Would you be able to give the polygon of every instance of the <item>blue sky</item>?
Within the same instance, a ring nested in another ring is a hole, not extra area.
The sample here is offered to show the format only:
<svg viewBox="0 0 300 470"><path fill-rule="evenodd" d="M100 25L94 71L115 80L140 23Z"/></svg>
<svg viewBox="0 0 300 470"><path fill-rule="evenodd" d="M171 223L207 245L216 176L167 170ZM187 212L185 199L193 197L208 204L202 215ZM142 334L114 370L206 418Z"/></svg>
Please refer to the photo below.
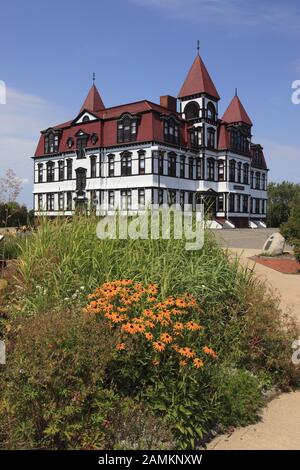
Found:
<svg viewBox="0 0 300 470"><path fill-rule="evenodd" d="M32 206L32 162L29 157L33 154L41 129L75 117L91 85L92 72L96 72L96 83L106 107L146 98L157 102L162 94L176 95L195 56L197 38L201 43L201 55L221 96L220 109L222 114L237 88L241 99L254 123L253 141L263 144L270 171L270 180L279 181L283 179L300 182L300 105L291 104L292 82L300 79L300 3L296 0L253 0L249 2L237 0L68 0L45 2L34 0L12 0L1 4L0 19L0 80L5 81L7 88L7 105L0 105L0 176L8 168L13 168L23 182L23 190L19 200Z"/></svg>

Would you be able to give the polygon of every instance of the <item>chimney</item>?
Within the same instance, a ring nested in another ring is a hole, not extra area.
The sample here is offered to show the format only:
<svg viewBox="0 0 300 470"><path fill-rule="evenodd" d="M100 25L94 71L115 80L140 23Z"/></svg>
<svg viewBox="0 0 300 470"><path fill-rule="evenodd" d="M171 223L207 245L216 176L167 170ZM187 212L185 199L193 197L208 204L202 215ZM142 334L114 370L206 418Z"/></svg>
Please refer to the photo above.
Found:
<svg viewBox="0 0 300 470"><path fill-rule="evenodd" d="M169 95L165 95L160 97L160 104L163 108L164 107L173 112L177 112L177 99L174 97Z"/></svg>

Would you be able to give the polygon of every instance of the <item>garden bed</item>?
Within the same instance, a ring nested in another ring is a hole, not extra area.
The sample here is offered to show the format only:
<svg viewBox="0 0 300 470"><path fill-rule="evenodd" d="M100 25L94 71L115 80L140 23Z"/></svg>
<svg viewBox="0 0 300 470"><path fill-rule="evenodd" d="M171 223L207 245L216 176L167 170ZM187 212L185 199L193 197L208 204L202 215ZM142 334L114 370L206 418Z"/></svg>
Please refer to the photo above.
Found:
<svg viewBox="0 0 300 470"><path fill-rule="evenodd" d="M296 261L294 257L289 255L284 255L286 256L274 257L260 256L256 256L249 258L255 261L255 262L277 271L284 274L300 274L300 263Z"/></svg>

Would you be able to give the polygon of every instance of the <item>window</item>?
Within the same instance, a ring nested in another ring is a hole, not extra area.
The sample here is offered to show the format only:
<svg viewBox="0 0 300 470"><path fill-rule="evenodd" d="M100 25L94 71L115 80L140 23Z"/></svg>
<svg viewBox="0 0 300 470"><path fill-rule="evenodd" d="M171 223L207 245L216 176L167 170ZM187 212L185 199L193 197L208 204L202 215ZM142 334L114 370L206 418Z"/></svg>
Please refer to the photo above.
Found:
<svg viewBox="0 0 300 470"><path fill-rule="evenodd" d="M219 212L223 212L224 210L224 195L222 194L220 195L218 195L218 201L217 199L218 206L218 210Z"/></svg>
<svg viewBox="0 0 300 470"><path fill-rule="evenodd" d="M43 181L43 164L41 163L39 164L38 165L38 183L44 182Z"/></svg>
<svg viewBox="0 0 300 470"><path fill-rule="evenodd" d="M85 115L82 120L82 122L86 122L90 121L90 119L88 115Z"/></svg>
<svg viewBox="0 0 300 470"><path fill-rule="evenodd" d="M58 209L59 211L63 211L64 209L64 193L59 193L58 196Z"/></svg>
<svg viewBox="0 0 300 470"><path fill-rule="evenodd" d="M186 120L191 120L199 118L199 109L200 111L199 105L197 102L193 101L187 104L184 110Z"/></svg>
<svg viewBox="0 0 300 470"><path fill-rule="evenodd" d="M256 180L255 189L260 189L260 172L256 172L255 176Z"/></svg>
<svg viewBox="0 0 300 470"><path fill-rule="evenodd" d="M108 205L109 209L114 209L115 199L115 197L114 190L109 190L108 193Z"/></svg>
<svg viewBox="0 0 300 470"><path fill-rule="evenodd" d="M230 193L229 198L229 211L231 212L235 212L235 195L232 193Z"/></svg>
<svg viewBox="0 0 300 470"><path fill-rule="evenodd" d="M248 211L248 196L245 196L244 194L243 199L243 213L247 213Z"/></svg>
<svg viewBox="0 0 300 470"><path fill-rule="evenodd" d="M245 153L249 153L249 146L250 138L248 135L241 132L237 130L232 130L231 133L231 148L236 151L238 152Z"/></svg>
<svg viewBox="0 0 300 470"><path fill-rule="evenodd" d="M143 188L139 188L138 191L138 204L139 208L141 208L145 207L145 189Z"/></svg>
<svg viewBox="0 0 300 470"><path fill-rule="evenodd" d="M164 123L164 137L165 141L170 142L175 144L179 144L179 127L178 123L174 121L174 119L170 118L172 119L165 120Z"/></svg>
<svg viewBox="0 0 300 470"><path fill-rule="evenodd" d="M158 161L158 173L159 175L163 175L164 173L164 152L159 151L161 152L159 152Z"/></svg>
<svg viewBox="0 0 300 470"><path fill-rule="evenodd" d="M47 165L47 182L53 182L54 180L54 162L48 162Z"/></svg>
<svg viewBox="0 0 300 470"><path fill-rule="evenodd" d="M45 135L44 144L44 149L45 153L53 153L58 152L59 146L59 135L54 133L53 131L52 131Z"/></svg>
<svg viewBox="0 0 300 470"><path fill-rule="evenodd" d="M86 187L86 169L82 168L78 168L76 171L76 190L80 192L84 191Z"/></svg>
<svg viewBox="0 0 300 470"><path fill-rule="evenodd" d="M256 214L260 214L260 199L256 198L255 201L255 212Z"/></svg>
<svg viewBox="0 0 300 470"><path fill-rule="evenodd" d="M59 181L63 181L64 179L64 161L62 160L61 159L58 163L58 173Z"/></svg>
<svg viewBox="0 0 300 470"><path fill-rule="evenodd" d="M176 190L168 190L168 204L171 205L175 204L176 202Z"/></svg>
<svg viewBox="0 0 300 470"><path fill-rule="evenodd" d="M194 202L194 194L193 192L189 192L188 195L188 204L192 206L193 206Z"/></svg>
<svg viewBox="0 0 300 470"><path fill-rule="evenodd" d="M87 145L88 136L86 135L82 135L84 136L79 136L77 139L77 158L80 159L85 158L85 149Z"/></svg>
<svg viewBox="0 0 300 470"><path fill-rule="evenodd" d="M46 203L47 211L54 211L54 193L48 193L46 199Z"/></svg>
<svg viewBox="0 0 300 470"><path fill-rule="evenodd" d="M249 184L249 166L247 163L243 165L243 183L245 184Z"/></svg>
<svg viewBox="0 0 300 470"><path fill-rule="evenodd" d="M134 141L136 140L137 132L137 118L134 118L128 115L126 115L118 121L117 128L117 141L120 143Z"/></svg>
<svg viewBox="0 0 300 470"><path fill-rule="evenodd" d="M253 190L254 186L254 173L255 172L251 171L251 187Z"/></svg>
<svg viewBox="0 0 300 470"><path fill-rule="evenodd" d="M189 179L193 179L194 178L193 171L194 161L193 163L193 158L189 158L188 163L189 175Z"/></svg>
<svg viewBox="0 0 300 470"><path fill-rule="evenodd" d="M164 190L162 189L158 189L158 204L161 205L164 203Z"/></svg>
<svg viewBox="0 0 300 470"><path fill-rule="evenodd" d="M237 196L237 212L241 212L241 196L239 193Z"/></svg>
<svg viewBox="0 0 300 470"><path fill-rule="evenodd" d="M202 143L202 129L199 127L195 128L193 128L189 131L190 135L190 144L192 148L197 148L201 147Z"/></svg>
<svg viewBox="0 0 300 470"><path fill-rule="evenodd" d="M172 154L168 154L168 176L175 177L176 177L176 155Z"/></svg>
<svg viewBox="0 0 300 470"><path fill-rule="evenodd" d="M215 117L216 113L214 105L210 102L209 104L208 102L207 109L207 118L211 120L215 121Z"/></svg>
<svg viewBox="0 0 300 470"><path fill-rule="evenodd" d="M139 173L140 175L144 175L145 173L145 151L139 151L138 154L139 169Z"/></svg>
<svg viewBox="0 0 300 470"><path fill-rule="evenodd" d="M71 180L72 178L72 161L73 160L69 159L67 161L67 180Z"/></svg>
<svg viewBox="0 0 300 470"><path fill-rule="evenodd" d="M215 148L215 130L213 128L209 128L207 131L207 146L210 148Z"/></svg>
<svg viewBox="0 0 300 470"><path fill-rule="evenodd" d="M121 176L128 176L132 174L132 161L131 154L127 152L125 153L123 153L121 159Z"/></svg>
<svg viewBox="0 0 300 470"><path fill-rule="evenodd" d="M96 178L96 167L97 169L96 162L96 155L95 157L94 155L90 157L91 171L91 178Z"/></svg>
<svg viewBox="0 0 300 470"><path fill-rule="evenodd" d="M225 181L225 165L223 161L218 163L218 180L221 181Z"/></svg>
<svg viewBox="0 0 300 470"><path fill-rule="evenodd" d="M203 163L202 159L198 158L196 160L196 179L202 179L202 173Z"/></svg>
<svg viewBox="0 0 300 470"><path fill-rule="evenodd" d="M72 211L72 192L67 192L66 197L66 207L68 211Z"/></svg>
<svg viewBox="0 0 300 470"><path fill-rule="evenodd" d="M121 190L121 209L123 210L127 210L131 209L131 190L127 189L123 190Z"/></svg>
<svg viewBox="0 0 300 470"><path fill-rule="evenodd" d="M180 206L183 207L184 207L185 201L185 193L184 191L180 191L179 195L180 197Z"/></svg>
<svg viewBox="0 0 300 470"><path fill-rule="evenodd" d="M214 159L210 158L207 161L207 180L213 181L215 178L215 174L214 176L215 170L215 163Z"/></svg>
<svg viewBox="0 0 300 470"><path fill-rule="evenodd" d="M114 175L115 170L114 155L109 155L108 158L108 175L109 177L113 177Z"/></svg>
<svg viewBox="0 0 300 470"><path fill-rule="evenodd" d="M97 198L97 191L95 190L91 190L90 193L90 204L91 210L95 210L95 209L97 206L98 201Z"/></svg>
<svg viewBox="0 0 300 470"><path fill-rule="evenodd" d="M181 156L180 159L180 178L185 178L185 156Z"/></svg>
<svg viewBox="0 0 300 470"><path fill-rule="evenodd" d="M38 194L37 202L38 210L38 211L42 211L43 209L43 194Z"/></svg>
<svg viewBox="0 0 300 470"><path fill-rule="evenodd" d="M236 162L233 160L231 160L229 164L229 181L231 182L235 182L235 176Z"/></svg>
<svg viewBox="0 0 300 470"><path fill-rule="evenodd" d="M265 190L266 190L266 175L264 174L262 174L262 188L260 189Z"/></svg>
<svg viewBox="0 0 300 470"><path fill-rule="evenodd" d="M240 162L238 162L237 167L237 182L240 183L241 183L242 171L242 163Z"/></svg>

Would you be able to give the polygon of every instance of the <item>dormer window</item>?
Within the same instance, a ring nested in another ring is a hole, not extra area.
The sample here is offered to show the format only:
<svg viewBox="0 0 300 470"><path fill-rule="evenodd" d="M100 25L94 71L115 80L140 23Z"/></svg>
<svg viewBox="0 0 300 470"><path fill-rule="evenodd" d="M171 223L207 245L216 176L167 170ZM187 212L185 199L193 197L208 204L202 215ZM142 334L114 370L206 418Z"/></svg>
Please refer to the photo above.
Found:
<svg viewBox="0 0 300 470"><path fill-rule="evenodd" d="M82 120L82 122L85 122L83 123L88 122L90 121L90 119L88 115L85 115Z"/></svg>
<svg viewBox="0 0 300 470"><path fill-rule="evenodd" d="M44 144L45 144L44 148L45 154L50 153L54 153L58 152L59 146L59 134L54 132L55 131L50 131L45 135L45 139Z"/></svg>
<svg viewBox="0 0 300 470"><path fill-rule="evenodd" d="M179 143L179 125L173 118L169 118L164 121L164 140L168 142L173 143L178 145Z"/></svg>
<svg viewBox="0 0 300 470"><path fill-rule="evenodd" d="M88 135L83 133L82 133L78 135L76 145L77 143L77 158L80 159L85 158L85 150L87 146L88 139Z"/></svg>
<svg viewBox="0 0 300 470"><path fill-rule="evenodd" d="M137 118L130 115L125 115L118 121L117 128L117 139L119 143L123 143L128 142L135 141L137 137Z"/></svg>

